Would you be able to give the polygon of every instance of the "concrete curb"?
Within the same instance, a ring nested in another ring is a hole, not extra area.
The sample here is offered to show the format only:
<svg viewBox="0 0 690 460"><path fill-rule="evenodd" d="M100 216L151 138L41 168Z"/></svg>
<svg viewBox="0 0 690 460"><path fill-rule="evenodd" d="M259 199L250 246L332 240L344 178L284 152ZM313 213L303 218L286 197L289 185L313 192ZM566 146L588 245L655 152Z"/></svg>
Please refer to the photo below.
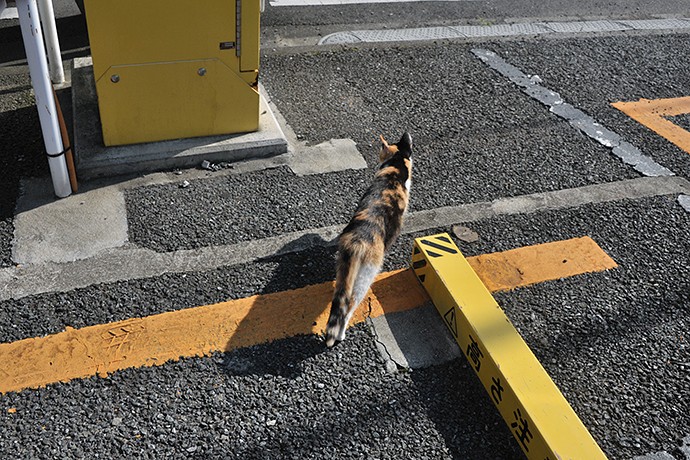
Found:
<svg viewBox="0 0 690 460"><path fill-rule="evenodd" d="M236 161L254 158L263 158L284 153L288 151L288 143L270 108L266 102L266 93L260 86L260 130L253 133L183 139L122 146L106 147L102 145L100 119L91 58L77 58L73 60L72 77L72 90L74 113L74 146L79 179L86 179L134 173L140 173L196 166L203 160L215 162L226 161Z"/></svg>
<svg viewBox="0 0 690 460"><path fill-rule="evenodd" d="M222 246L214 246L191 250L163 253L141 248L115 248L102 251L90 258L67 263L47 262L14 267L0 270L0 284L5 287L0 293L0 300L15 299L48 292L61 292L97 284L152 277L168 273L177 273L205 270L251 262L266 257L301 251L314 246L333 246L343 224L283 234L274 237ZM576 207L587 204L665 195L690 194L690 182L680 177L668 176L664 177L649 177L502 199L486 202L414 212L408 215L403 232L410 233L503 215L527 213Z"/></svg>

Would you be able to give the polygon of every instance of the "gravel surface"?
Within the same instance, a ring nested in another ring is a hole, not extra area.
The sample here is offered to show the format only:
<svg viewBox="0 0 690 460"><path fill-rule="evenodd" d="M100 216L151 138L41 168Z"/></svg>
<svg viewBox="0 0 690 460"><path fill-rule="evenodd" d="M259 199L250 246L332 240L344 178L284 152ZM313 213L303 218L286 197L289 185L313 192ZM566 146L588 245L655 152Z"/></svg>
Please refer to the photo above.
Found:
<svg viewBox="0 0 690 460"><path fill-rule="evenodd" d="M663 450L672 452L690 424L690 402L686 396L689 377L687 331L690 326L690 293L687 282L690 277L690 216L678 204L674 196L584 206L570 210L502 217L465 224L481 236L477 243L456 242L466 255L506 250L521 246L589 235L620 265L614 270L545 283L495 295L503 308L610 459L621 459ZM67 324L77 326L110 321L264 292L272 292L333 279L333 248L319 248L250 265L97 286L61 294L46 294L0 304L3 341L58 331ZM120 396L100 416L104 443L111 442L108 422L116 409L123 419L133 419L126 435L119 434L122 446L136 446L143 426L150 422L161 402L154 402L162 394L171 395L166 382L175 382L191 400L204 399L192 388L210 388L209 384L186 383L187 374L205 374L210 362L201 358L162 368L120 372L110 380L93 379L0 398L0 403L8 407L29 405L28 419L50 421L54 429L76 433L93 431L93 426L81 416L62 422L51 407L57 404L64 411L63 400L84 400L84 408L107 387ZM468 442L492 422L483 422L468 431L458 430L469 420L456 421L453 409L473 404L483 390L467 390L464 382L457 387L462 395L449 391L424 402L428 416L433 419L437 431L428 436L441 436L446 449L475 449ZM254 354L242 359L215 356L211 361L231 362L237 368L250 368L252 374L218 383L218 389L241 384L272 387L278 377L269 375L291 373L282 366L295 360L267 359L272 353L237 351ZM440 388L433 382L456 382L458 369L450 365L410 374L416 388ZM385 271L407 265L413 235L403 235L386 261ZM317 338L283 340L270 351L293 347L318 349ZM358 355L369 356L371 343L351 356L348 352L339 362L344 366L357 361ZM31 435L31 430L0 434L0 443ZM436 443L420 440L420 449L438 448L437 455L450 455ZM292 419L288 425L315 432L309 423ZM398 448L401 442L393 433L378 435ZM216 399L194 407L215 412ZM175 413L188 410L181 400L168 408ZM368 440L356 452L385 445ZM199 441L198 448L205 453L210 441ZM192 416L177 419L196 426ZM265 406L246 398L252 409ZM194 447L185 443L197 437L185 437L184 449ZM265 446L275 448L280 442L274 440ZM483 458L471 454L455 458ZM352 406L366 407L358 399ZM432 229L424 234L451 229ZM367 391L352 390L359 395Z"/></svg>
<svg viewBox="0 0 690 460"><path fill-rule="evenodd" d="M298 135L314 145L332 138L352 137L372 168L376 165L376 150L372 143L381 132L395 139L404 130L411 131L415 144L413 181L414 185L410 207L413 211L638 177L635 172L610 154L610 150L585 137L470 55L468 45L446 44L442 46L428 45L409 48L328 51L301 55L270 55L264 59L263 80L273 100ZM184 189L174 184L130 191L127 198L131 241L162 252L274 235L287 231L346 222L372 172L343 172L305 178L293 177L286 168L195 183Z"/></svg>
<svg viewBox="0 0 690 460"><path fill-rule="evenodd" d="M412 134L415 145L414 187L411 210L465 203L637 177L605 148L582 136L566 122L557 117L506 80L489 69L471 54L469 45L445 43L441 45L427 43L417 46L398 48L326 51L320 53L297 55L269 55L264 57L263 81L273 100L295 131L314 144L333 138L351 137L372 167L375 163L375 149L367 147L382 133L392 138L405 129Z"/></svg>
<svg viewBox="0 0 690 460"><path fill-rule="evenodd" d="M467 256L586 235L591 236L619 265L618 269L540 284L511 292L499 293L494 296L610 459L629 458L649 452L677 450L677 443L690 425L690 401L687 390L690 380L690 345L687 332L690 328L690 216L677 204L675 195L635 201L625 201L564 211L505 217L471 223L467 225L481 236L478 243L455 242Z"/></svg>
<svg viewBox="0 0 690 460"><path fill-rule="evenodd" d="M270 34L275 27L283 26L288 29L303 26L311 27L311 35L317 35L329 25L344 25L367 24L373 27L385 24L392 28L399 27L418 27L424 24L457 24L466 22L482 25L489 23L513 22L517 18L546 18L561 17L580 18L584 17L597 18L644 18L675 14L686 17L690 15L690 7L682 2L670 0L657 0L653 2L642 0L612 0L605 2L594 0L584 0L577 2L565 0L553 0L548 2L530 1L515 2L502 0L488 0L480 2L472 1L459 2L389 3L377 4L373 3L341 5L316 8L312 6L298 7L272 7L267 1L267 7L261 18L264 34Z"/></svg>
<svg viewBox="0 0 690 460"><path fill-rule="evenodd" d="M140 457L229 458L521 458L521 452L464 360L407 373L387 374L366 323L352 329L345 343L328 352L318 337L297 337L204 358L187 359L155 368L124 370L106 379L93 378L0 396L0 458ZM481 236L477 243L456 242L467 256L589 234L620 266L615 270L554 281L495 295L498 301L611 460L665 450L674 454L690 423L688 331L690 327L690 215L671 196L602 204L464 223ZM271 54L263 56L263 80L278 107L297 133L312 145L333 138L352 137L373 169L375 162L374 138L381 132L395 138L403 129L411 130L417 146L411 209L418 210L637 177L603 147L582 136L469 54L470 45L443 43L384 49L339 49L299 55ZM234 242L346 221L372 171L348 171L303 179L282 168L193 182L183 190L175 184L133 190L127 196L132 242L162 251ZM690 176L690 156L609 106L614 100L687 96L688 34L504 42L485 45L582 109L679 175ZM83 326L304 286L333 279L334 248L315 249L221 269L91 286L87 288L0 302L0 343ZM10 266L11 222L20 176L46 174L47 166L26 76L0 74L0 126L21 136L0 136L0 167L9 173L0 186L0 266ZM407 266L413 235L404 235L387 258L384 270ZM687 115L673 120L686 127Z"/></svg>
<svg viewBox="0 0 690 460"><path fill-rule="evenodd" d="M286 167L257 172L191 181L189 187L183 188L176 184L137 188L126 192L126 202L129 219L129 241L160 251L170 251L253 240L295 231L347 222L360 196L368 184L370 171L353 171L302 177L297 177Z"/></svg>
<svg viewBox="0 0 690 460"><path fill-rule="evenodd" d="M635 101L641 98L650 99L686 97L690 86L690 74L686 65L690 61L689 34L604 37L565 40L531 41L496 44L488 47L525 73L540 75L544 86L560 93L565 100L588 113L605 126L619 134L657 162L670 169L679 175L690 176L690 155L613 107L609 103L620 101Z"/></svg>
<svg viewBox="0 0 690 460"><path fill-rule="evenodd" d="M266 259L249 264L243 264L210 271L178 274L166 274L159 277L106 284L95 285L66 292L43 294L0 302L0 343L59 332L67 326L80 327L138 317L250 296L255 294L276 292L333 280L335 270L335 248L323 248L317 247L306 251Z"/></svg>
<svg viewBox="0 0 690 460"><path fill-rule="evenodd" d="M496 459L523 458L518 447L469 368L461 361L410 373L388 374L365 324L351 330L347 341L329 352L315 337L298 337L205 358L188 359L162 367L121 371L107 379L93 378L0 397L0 454L5 458L139 458L320 459L403 458L426 459Z"/></svg>
<svg viewBox="0 0 690 460"><path fill-rule="evenodd" d="M668 120L686 130L690 132L690 114L682 114L684 115L680 115L672 117L667 117Z"/></svg>

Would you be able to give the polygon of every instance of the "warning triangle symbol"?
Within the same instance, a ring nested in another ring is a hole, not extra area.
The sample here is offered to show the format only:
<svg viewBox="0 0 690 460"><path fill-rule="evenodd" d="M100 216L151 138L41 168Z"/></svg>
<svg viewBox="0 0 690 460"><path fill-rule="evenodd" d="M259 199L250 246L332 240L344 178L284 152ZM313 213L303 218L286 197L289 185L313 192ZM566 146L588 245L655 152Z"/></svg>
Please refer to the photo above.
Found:
<svg viewBox="0 0 690 460"><path fill-rule="evenodd" d="M443 316L446 323L450 329L456 339L458 336L456 318L455 308L451 307Z"/></svg>

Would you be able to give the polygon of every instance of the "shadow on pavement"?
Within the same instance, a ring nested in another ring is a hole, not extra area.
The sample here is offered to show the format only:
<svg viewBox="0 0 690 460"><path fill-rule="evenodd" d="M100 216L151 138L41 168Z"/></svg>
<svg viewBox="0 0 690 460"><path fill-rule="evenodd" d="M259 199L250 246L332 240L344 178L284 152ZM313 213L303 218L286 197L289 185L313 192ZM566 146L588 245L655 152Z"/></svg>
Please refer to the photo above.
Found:
<svg viewBox="0 0 690 460"><path fill-rule="evenodd" d="M89 43L85 19L83 14L56 19L56 26L63 60L69 59L80 55L89 54L83 50L90 45ZM17 24L0 28L0 69L4 64L15 63L26 59L20 26L17 21Z"/></svg>
<svg viewBox="0 0 690 460"><path fill-rule="evenodd" d="M460 460L509 459L524 459L525 457L473 371L467 364L464 356L443 364L411 372L411 378L426 408L427 414L444 440L454 459Z"/></svg>
<svg viewBox="0 0 690 460"><path fill-rule="evenodd" d="M330 281L334 278L335 254L336 248L316 234L307 234L287 244L278 250L275 255L260 260L264 263L275 264L271 277L244 318L239 323L233 335L225 346L226 354L220 367L226 372L233 375L278 375L289 378L295 378L301 374L300 363L327 350L320 336L311 333L323 311L312 308L300 308L299 296L288 305L295 308L287 313L283 304L278 306L273 298L265 296L269 294L297 289ZM246 346L252 337L264 337L267 327L278 337L268 343ZM330 300L330 289L324 288L320 297L326 302ZM296 339L301 343L297 348L292 345ZM271 312L275 307L275 318ZM315 303L310 298L310 304Z"/></svg>

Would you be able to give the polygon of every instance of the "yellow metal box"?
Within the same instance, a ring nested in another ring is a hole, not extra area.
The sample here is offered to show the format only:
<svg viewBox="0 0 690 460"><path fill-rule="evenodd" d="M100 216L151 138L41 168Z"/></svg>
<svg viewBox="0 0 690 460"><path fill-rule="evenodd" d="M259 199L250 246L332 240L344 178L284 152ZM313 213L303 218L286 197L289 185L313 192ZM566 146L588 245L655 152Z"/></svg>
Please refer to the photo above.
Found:
<svg viewBox="0 0 690 460"><path fill-rule="evenodd" d="M104 143L108 146L213 135L257 131L259 123L259 104L258 83L260 0L85 0L85 6Z"/></svg>

